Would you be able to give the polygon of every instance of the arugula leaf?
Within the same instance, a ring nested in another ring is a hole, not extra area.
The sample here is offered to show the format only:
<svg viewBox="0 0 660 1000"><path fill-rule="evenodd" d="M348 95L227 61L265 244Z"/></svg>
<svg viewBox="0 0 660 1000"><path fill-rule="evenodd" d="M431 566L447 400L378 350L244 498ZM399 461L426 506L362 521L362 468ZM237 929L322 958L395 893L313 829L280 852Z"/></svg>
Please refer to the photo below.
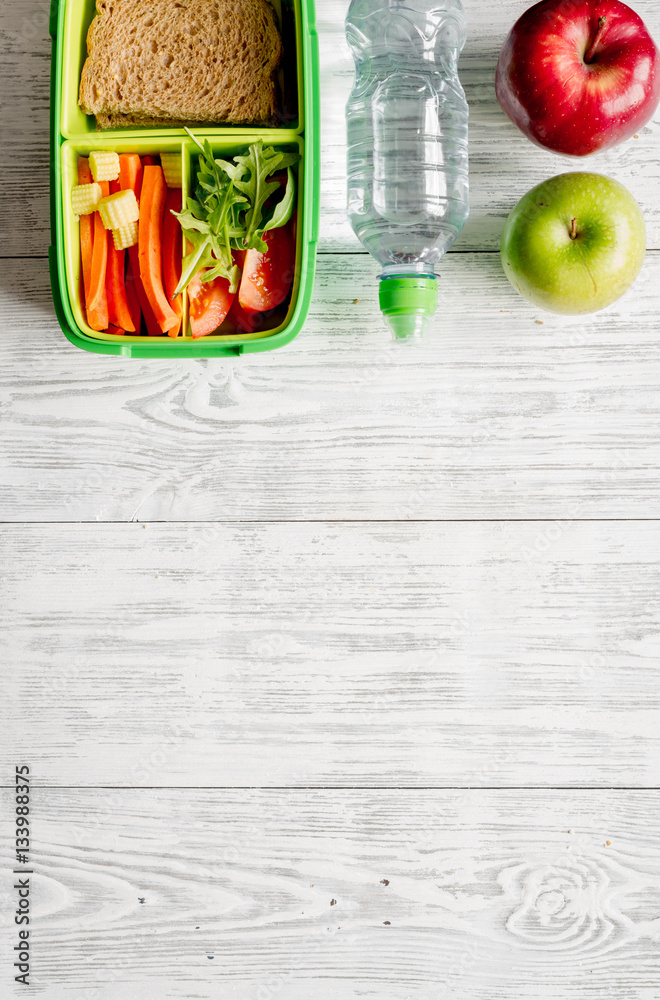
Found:
<svg viewBox="0 0 660 1000"><path fill-rule="evenodd" d="M184 257L182 273L175 295L183 291L198 272L204 269L201 281L208 282L221 275L229 280L231 292L238 290L239 268L233 263L232 250L256 249L265 253L267 246L263 239L264 232L285 225L292 216L295 198L295 180L291 167L299 158L298 154L275 150L272 146L265 148L261 139L249 147L247 154L234 156L234 161L215 159L207 139L203 143L186 127L188 133L200 150L194 197L188 197L186 210L175 214L181 225L184 237L194 248ZM265 208L266 202L281 185L266 179L283 169L287 169L287 184L283 198L273 206Z"/></svg>
<svg viewBox="0 0 660 1000"><path fill-rule="evenodd" d="M287 166L287 183L284 196L281 201L276 204L270 217L258 232L258 236L262 236L265 231L269 231L284 226L290 219L293 213L295 194L295 181L291 168Z"/></svg>
<svg viewBox="0 0 660 1000"><path fill-rule="evenodd" d="M195 136L188 132L200 149L199 166L196 182L195 198L187 198L187 209L180 213L173 213L180 223L184 237L193 247L192 251L184 257L181 279L174 294L180 294L200 269L206 269L201 280L208 281L221 275L228 279L232 293L236 291L238 283L238 269L232 258L230 242L235 233L235 206L245 203L245 198L234 187L215 162L208 139L202 145Z"/></svg>
<svg viewBox="0 0 660 1000"><path fill-rule="evenodd" d="M239 212L240 222L245 229L240 249L258 249L265 253L266 246L261 237L267 228L275 228L264 215L264 206L269 197L279 188L278 181L267 182L267 178L282 170L288 169L287 192L284 199L288 204L288 215L280 214L279 226L286 224L293 211L293 175L290 168L299 158L298 154L276 150L271 146L264 148L262 139L250 146L247 154L234 156L234 163L220 160L216 161L227 173L234 185L247 199L249 207Z"/></svg>

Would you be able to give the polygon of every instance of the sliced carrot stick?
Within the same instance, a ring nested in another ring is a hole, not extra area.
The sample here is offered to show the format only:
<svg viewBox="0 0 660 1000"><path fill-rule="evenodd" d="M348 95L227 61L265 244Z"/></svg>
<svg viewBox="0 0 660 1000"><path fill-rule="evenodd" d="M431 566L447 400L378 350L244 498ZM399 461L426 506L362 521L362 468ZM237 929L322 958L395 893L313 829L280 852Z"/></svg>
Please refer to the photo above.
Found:
<svg viewBox="0 0 660 1000"><path fill-rule="evenodd" d="M88 322L91 328L98 331L107 329L109 321L107 296L106 291L106 281L108 250L108 233L105 229L99 212L94 212L94 231L91 274L90 279L90 292L87 307L87 314ZM109 193L109 182L100 182L103 197L107 197Z"/></svg>
<svg viewBox="0 0 660 1000"><path fill-rule="evenodd" d="M135 326L132 319L126 296L125 281L125 250L116 250L112 237L108 241L108 255L106 279L106 289L110 324L130 333L135 332ZM110 194L114 194L121 190L119 181L111 181L110 186Z"/></svg>
<svg viewBox="0 0 660 1000"><path fill-rule="evenodd" d="M108 242L108 259L106 281L109 319L111 324L122 328L127 332L134 333L135 329L127 299L125 283L125 250L119 251L115 249L112 237Z"/></svg>
<svg viewBox="0 0 660 1000"><path fill-rule="evenodd" d="M167 333L181 323L168 301L163 287L162 274L162 233L163 213L167 191L161 166L147 165L143 172L143 182L140 201L139 240L139 257L140 275L149 302L162 333Z"/></svg>
<svg viewBox="0 0 660 1000"><path fill-rule="evenodd" d="M129 261L134 290L137 294L139 305L146 324L147 330L149 336L162 336L162 331L155 317L154 313L150 304L140 276L139 269L140 268L138 246L129 247Z"/></svg>
<svg viewBox="0 0 660 1000"><path fill-rule="evenodd" d="M89 300L92 264L93 240L93 227L94 219L93 215L81 216L79 222L82 272L83 277L84 299L85 310ZM92 176L88 158L78 157L78 184L92 183Z"/></svg>
<svg viewBox="0 0 660 1000"><path fill-rule="evenodd" d="M135 331L135 335L141 335L142 318L142 314L136 285L132 271L132 267L129 252L129 257L126 268L125 281L126 296L131 318Z"/></svg>
<svg viewBox="0 0 660 1000"><path fill-rule="evenodd" d="M131 309L131 314L137 333L141 331L141 318L137 315L138 311L143 314L149 336L161 336L162 332L156 320L148 300L139 272L139 254L138 245L129 248L129 264L126 277L127 300ZM137 197L140 201L143 177L143 171L142 162L137 154L119 154L120 166L119 184L122 190L132 189Z"/></svg>
<svg viewBox="0 0 660 1000"><path fill-rule="evenodd" d="M119 158L120 166L119 180L120 190L124 190L129 189L133 190L138 200L140 196L142 183L142 164L138 154L131 153L127 154L120 154Z"/></svg>
<svg viewBox="0 0 660 1000"><path fill-rule="evenodd" d="M168 332L171 337L178 336L183 318L183 297L182 293L174 299L174 293L181 277L182 267L182 231L179 221L172 215L172 211L180 212L182 208L182 189L170 188L167 193L165 204L163 223L162 249L163 257L163 281L167 299L179 320L179 327L174 327Z"/></svg>
<svg viewBox="0 0 660 1000"><path fill-rule="evenodd" d="M89 300L91 277L93 245L93 216L82 216L80 219L80 236L82 267L84 298L85 309Z"/></svg>
<svg viewBox="0 0 660 1000"><path fill-rule="evenodd" d="M89 163L89 158L80 156L78 159L78 183L83 184L92 183L93 181L90 164Z"/></svg>

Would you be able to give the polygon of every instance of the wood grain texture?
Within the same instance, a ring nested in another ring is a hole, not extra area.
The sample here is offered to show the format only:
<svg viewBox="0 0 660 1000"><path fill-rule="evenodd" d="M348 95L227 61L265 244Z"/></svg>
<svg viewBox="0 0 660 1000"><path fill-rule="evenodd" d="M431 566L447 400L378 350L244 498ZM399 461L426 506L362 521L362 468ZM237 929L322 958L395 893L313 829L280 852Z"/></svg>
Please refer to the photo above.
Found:
<svg viewBox="0 0 660 1000"><path fill-rule="evenodd" d="M47 0L5 0L0 7L1 255L0 278L0 521L3 723L1 784L21 759L33 767L33 992L50 1000L555 1000L657 1000L660 929L659 523L584 519L658 518L659 490L660 116L628 144L588 161L568 160L534 148L504 117L491 86L499 47L528 0L465 0L470 32L460 69L470 106L471 218L442 269L442 305L430 335L418 349L392 347L375 308L377 266L360 249L346 221L344 107L354 73L342 30L348 0L317 0L323 96L321 253L314 305L305 333L284 352L234 361L139 362L89 356L70 347L56 325L48 289L49 46ZM571 168L611 173L631 189L644 209L652 251L636 288L605 313L584 319L557 318L524 304L503 278L496 250L505 216L531 184ZM22 996L11 984L13 889L3 881L0 955L2 995ZM12 799L2 789L2 866L13 864ZM634 0L634 6L660 38L658 0Z"/></svg>
<svg viewBox="0 0 660 1000"><path fill-rule="evenodd" d="M50 62L51 47L48 29L50 0L4 0L0 6L0 123L2 134L0 152L2 225L0 229L0 256L45 254L50 243L49 154Z"/></svg>
<svg viewBox="0 0 660 1000"><path fill-rule="evenodd" d="M659 639L660 525L651 523L559 523L124 525L5 526L2 536L6 567L0 599L8 625L3 687L10 697L5 748L8 771L16 754L31 761L39 785L393 786L657 785L660 772Z"/></svg>
<svg viewBox="0 0 660 1000"><path fill-rule="evenodd" d="M658 511L660 341L657 306L660 283L660 254L652 253L634 289L601 315L567 318L544 313L525 303L504 280L497 254L454 254L447 258L440 310L422 346L393 345L375 308L376 265L366 256L322 255L310 319L303 334L286 350L251 358L203 361L139 361L88 355L69 346L53 318L46 261L7 261L0 282L3 342L0 364L1 465L0 520L199 520L657 517Z"/></svg>
<svg viewBox="0 0 660 1000"><path fill-rule="evenodd" d="M185 790L69 790L44 792L34 803L34 984L31 990L54 1000L80 997L191 998L362 1000L435 1000L458 997L474 1000L596 1000L656 1000L660 929L660 800L657 793L565 792L240 792ZM3 935L3 959L7 960L12 935Z"/></svg>
<svg viewBox="0 0 660 1000"><path fill-rule="evenodd" d="M660 181L660 114L640 132L639 138L587 159L563 157L534 147L509 121L497 104L493 82L498 53L511 25L528 5L527 0L488 3L483 0L464 0L470 31L459 69L470 107L471 218L455 247L465 250L496 249L506 215L528 188L550 176L570 170L585 169L612 175L628 186L641 203L647 222L650 248L660 249L660 206L656 195ZM50 242L48 196L48 155L50 39L48 35L48 3L44 0L4 0L0 8L0 43L6 55L0 66L0 111L3 139L0 149L5 224L0 232L0 256L45 254ZM353 63L345 41L343 24L348 0L316 0L321 53L323 168L321 250L358 250L358 246L345 215L346 189L344 108L353 81ZM660 7L656 0L636 0L634 5L656 38L660 37ZM25 163L30 162L30 185L25 184Z"/></svg>

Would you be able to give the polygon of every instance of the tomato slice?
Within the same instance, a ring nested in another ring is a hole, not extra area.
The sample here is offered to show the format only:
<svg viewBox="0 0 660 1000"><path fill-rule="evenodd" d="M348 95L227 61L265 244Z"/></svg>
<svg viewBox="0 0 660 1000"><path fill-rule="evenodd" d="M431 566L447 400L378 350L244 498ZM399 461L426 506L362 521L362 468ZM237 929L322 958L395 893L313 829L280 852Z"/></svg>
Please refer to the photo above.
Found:
<svg viewBox="0 0 660 1000"><path fill-rule="evenodd" d="M210 282L202 282L199 272L189 284L187 289L189 301L189 318L193 338L196 339L213 333L225 319L236 296L229 291L229 282L224 277L219 277Z"/></svg>
<svg viewBox="0 0 660 1000"><path fill-rule="evenodd" d="M269 249L264 253L254 250L247 250L238 297L241 308L247 312L263 312L274 308L283 302L289 292L293 281L295 266L295 244L291 220L286 226L265 232L263 238Z"/></svg>

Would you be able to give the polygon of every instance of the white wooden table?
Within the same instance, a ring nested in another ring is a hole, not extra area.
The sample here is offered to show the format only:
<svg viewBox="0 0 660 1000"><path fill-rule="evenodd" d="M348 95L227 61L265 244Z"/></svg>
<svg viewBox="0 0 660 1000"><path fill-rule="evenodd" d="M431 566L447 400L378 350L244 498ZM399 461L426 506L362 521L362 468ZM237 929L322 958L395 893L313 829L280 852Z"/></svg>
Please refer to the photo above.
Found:
<svg viewBox="0 0 660 1000"><path fill-rule="evenodd" d="M33 992L51 1000L152 1000L231 997L235 1000L656 1000L660 994L660 625L660 117L628 143L576 167L610 173L632 189L648 220L649 250L639 282L618 304L592 317L568 319L537 311L518 297L502 276L496 245L506 214L529 186L577 164L532 147L500 112L492 88L497 52L526 0L466 0L470 36L460 67L471 110L471 219L441 270L442 308L422 346L393 348L376 309L376 265L362 253L344 218L344 107L353 69L342 35L346 0L317 0L323 83L323 203L317 289L306 332L283 352L231 361L134 361L86 355L67 344L53 317L47 269L49 46L46 0L4 0L0 10L2 139L1 446L3 705L3 997L24 995L13 983L13 765L29 763L33 776ZM660 40L658 0L633 3Z"/></svg>

